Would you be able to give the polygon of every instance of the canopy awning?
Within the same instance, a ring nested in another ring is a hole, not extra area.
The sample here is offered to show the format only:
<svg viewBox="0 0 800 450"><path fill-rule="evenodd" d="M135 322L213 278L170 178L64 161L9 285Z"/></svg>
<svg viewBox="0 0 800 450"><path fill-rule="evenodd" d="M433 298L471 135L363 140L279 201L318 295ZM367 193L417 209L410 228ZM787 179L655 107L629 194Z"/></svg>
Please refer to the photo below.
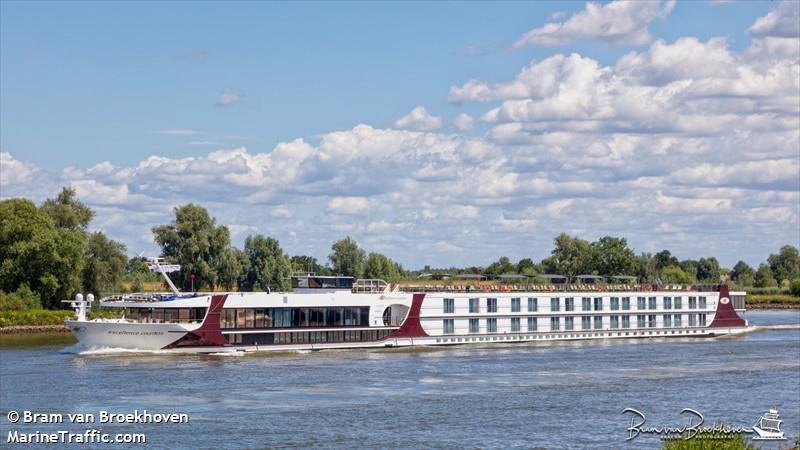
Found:
<svg viewBox="0 0 800 450"><path fill-rule="evenodd" d="M524 279L528 278L528 276L521 274L503 274L495 276L500 279Z"/></svg>

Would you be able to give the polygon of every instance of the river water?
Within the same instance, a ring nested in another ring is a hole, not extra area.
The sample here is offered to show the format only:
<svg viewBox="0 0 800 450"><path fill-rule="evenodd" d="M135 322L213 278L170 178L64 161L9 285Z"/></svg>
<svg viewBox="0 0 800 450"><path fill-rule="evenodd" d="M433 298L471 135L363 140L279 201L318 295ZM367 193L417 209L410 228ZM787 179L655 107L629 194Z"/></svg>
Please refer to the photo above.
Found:
<svg viewBox="0 0 800 450"><path fill-rule="evenodd" d="M37 447L6 442L10 431L26 433L99 429L108 433L146 433L148 445L137 448L289 448L318 447L364 448L659 448L659 438L647 433L625 442L633 414L622 414L624 408L635 408L647 416L647 426L678 426L687 424L690 416L678 414L686 407L703 414L706 425L716 421L749 428L768 408L778 408L789 443L800 434L800 329L770 328L731 338L684 338L566 343L532 343L482 347L466 346L430 349L329 351L300 354L263 354L232 356L82 352L67 336L44 341L4 338L0 354L0 448ZM146 409L151 413L188 413L189 424L70 424L66 413L96 413L107 411L125 414ZM800 324L800 311L752 311L746 315L752 325ZM64 424L10 424L6 414L11 411L64 414ZM91 443L77 448L102 448ZM765 448L777 448L777 444L761 444Z"/></svg>

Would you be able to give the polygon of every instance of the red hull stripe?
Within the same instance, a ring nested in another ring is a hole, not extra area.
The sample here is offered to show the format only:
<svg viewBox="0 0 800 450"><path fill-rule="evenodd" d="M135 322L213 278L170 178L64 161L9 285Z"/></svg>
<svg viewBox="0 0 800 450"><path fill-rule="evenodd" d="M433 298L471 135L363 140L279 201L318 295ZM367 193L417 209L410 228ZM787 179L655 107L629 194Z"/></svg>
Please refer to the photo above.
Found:
<svg viewBox="0 0 800 450"><path fill-rule="evenodd" d="M422 327L420 321L420 315L421 307L426 293L413 293L412 302L407 318L400 327L394 332L386 337L385 339L397 338L401 337L405 338L410 337L425 337L429 336Z"/></svg>
<svg viewBox="0 0 800 450"><path fill-rule="evenodd" d="M746 321L740 317L739 317L734 308L733 303L730 297L729 287L725 284L720 286L719 296L715 318L708 327L742 327L746 326Z"/></svg>
<svg viewBox="0 0 800 450"><path fill-rule="evenodd" d="M163 349L168 349L186 347L219 347L227 345L225 339L221 332L220 321L220 315L228 295L226 294L212 296L209 309L201 325L198 329L188 333Z"/></svg>

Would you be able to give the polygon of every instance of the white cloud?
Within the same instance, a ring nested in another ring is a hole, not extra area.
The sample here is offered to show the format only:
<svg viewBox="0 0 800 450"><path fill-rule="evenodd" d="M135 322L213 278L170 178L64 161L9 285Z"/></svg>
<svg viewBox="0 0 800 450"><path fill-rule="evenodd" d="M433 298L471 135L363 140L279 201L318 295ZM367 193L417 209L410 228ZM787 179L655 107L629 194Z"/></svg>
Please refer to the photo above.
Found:
<svg viewBox="0 0 800 450"><path fill-rule="evenodd" d="M364 197L333 197L329 203L327 211L330 213L337 214L352 215L361 214L367 211L370 205L369 199Z"/></svg>
<svg viewBox="0 0 800 450"><path fill-rule="evenodd" d="M231 88L225 88L223 92L220 96L214 106L222 107L223 106L230 106L236 104L241 100L241 96L239 91L235 89Z"/></svg>
<svg viewBox="0 0 800 450"><path fill-rule="evenodd" d="M675 0L643 1L616 0L604 5L587 2L584 10L573 14L569 19L563 22L550 22L540 27L527 32L513 44L512 48L518 49L530 45L554 46L567 44L581 39L600 39L612 45L642 45L648 43L651 38L648 27L653 20L666 17L675 5Z"/></svg>
<svg viewBox="0 0 800 450"><path fill-rule="evenodd" d="M211 141L190 141L186 143L186 145L201 146L206 146L221 145L217 142Z"/></svg>
<svg viewBox="0 0 800 450"><path fill-rule="evenodd" d="M425 131L430 131L438 129L442 127L442 119L439 117L430 115L423 106L417 106L407 114L398 119L395 123L394 128L402 130Z"/></svg>
<svg viewBox="0 0 800 450"><path fill-rule="evenodd" d="M462 114L457 115L453 122L453 126L460 131L468 131L472 129L474 125L474 119L469 115L464 113L460 113Z"/></svg>
<svg viewBox="0 0 800 450"><path fill-rule="evenodd" d="M747 30L748 34L755 37L764 37L768 36L786 38L800 38L800 3L796 0L785 0L767 14L757 19L753 25Z"/></svg>

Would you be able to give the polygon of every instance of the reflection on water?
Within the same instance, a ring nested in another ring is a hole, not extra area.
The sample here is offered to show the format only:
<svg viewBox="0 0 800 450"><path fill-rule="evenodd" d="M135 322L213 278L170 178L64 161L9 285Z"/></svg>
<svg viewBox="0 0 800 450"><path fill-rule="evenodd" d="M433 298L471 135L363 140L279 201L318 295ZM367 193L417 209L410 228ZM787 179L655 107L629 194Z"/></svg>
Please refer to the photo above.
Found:
<svg viewBox="0 0 800 450"><path fill-rule="evenodd" d="M658 440L643 435L631 443L624 443L629 418L620 413L626 406L643 411L652 425L682 425L681 409L689 407L704 413L707 422L718 420L749 427L767 408L778 407L788 436L800 435L800 329L770 329L731 339L678 338L655 340L587 341L415 349L347 350L303 353L251 354L244 356L152 354L82 354L68 343L0 349L0 402L2 413L10 409L67 412L96 412L102 409L118 412L147 409L160 412L188 412L192 421L187 425L106 426L105 432L146 431L152 448L222 448L306 447L377 448L461 448L466 447L527 448L538 446L553 448L658 448ZM800 324L799 311L755 311L747 314L752 325ZM10 426L4 418L0 420L0 436L6 436Z"/></svg>

